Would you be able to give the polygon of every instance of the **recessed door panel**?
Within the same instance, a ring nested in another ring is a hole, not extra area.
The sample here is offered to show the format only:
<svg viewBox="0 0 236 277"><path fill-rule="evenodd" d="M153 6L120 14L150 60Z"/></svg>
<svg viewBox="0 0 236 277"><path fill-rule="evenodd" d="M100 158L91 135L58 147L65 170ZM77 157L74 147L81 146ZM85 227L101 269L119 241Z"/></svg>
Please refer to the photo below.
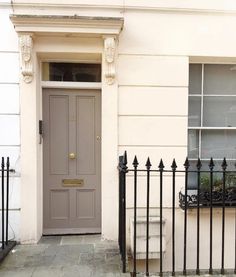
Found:
<svg viewBox="0 0 236 277"><path fill-rule="evenodd" d="M86 190L77 190L77 217L81 219L93 219L95 216L95 189L88 189Z"/></svg>
<svg viewBox="0 0 236 277"><path fill-rule="evenodd" d="M77 153L78 157L77 168L77 174L95 174L96 171L95 168L96 163L95 158L96 145L95 144L96 135L95 108L95 96L86 97L76 96L77 108Z"/></svg>
<svg viewBox="0 0 236 277"><path fill-rule="evenodd" d="M68 159L67 154L68 156L69 138L69 96L50 96L49 101L50 101L49 108L49 121L50 143L50 174L68 174Z"/></svg>
<svg viewBox="0 0 236 277"><path fill-rule="evenodd" d="M50 202L50 213L51 219L68 219L69 217L69 191L67 190L51 190L50 193L51 193Z"/></svg>
<svg viewBox="0 0 236 277"><path fill-rule="evenodd" d="M101 124L100 120L101 116L100 91L63 90L57 89L45 89L43 92L43 164L44 171L43 200L43 226L45 234L56 233L69 233L98 232L101 227L101 186L100 182L101 154Z"/></svg>

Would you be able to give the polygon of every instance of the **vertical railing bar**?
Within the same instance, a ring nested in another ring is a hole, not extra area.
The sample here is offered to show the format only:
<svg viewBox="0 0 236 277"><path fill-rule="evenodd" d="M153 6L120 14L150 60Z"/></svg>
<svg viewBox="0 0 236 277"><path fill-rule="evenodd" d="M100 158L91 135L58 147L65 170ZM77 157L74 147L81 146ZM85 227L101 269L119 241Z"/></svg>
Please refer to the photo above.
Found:
<svg viewBox="0 0 236 277"><path fill-rule="evenodd" d="M135 277L137 272L136 267L136 245L137 241L136 239L137 233L136 235L137 227L137 168L138 164L137 157L135 156L133 164L134 168L134 243L134 260L133 273L133 277Z"/></svg>
<svg viewBox="0 0 236 277"><path fill-rule="evenodd" d="M149 276L149 208L150 202L149 204L150 192L150 170L151 164L149 158L148 159L146 164L147 172L147 201L146 206L147 204L146 213L146 276Z"/></svg>
<svg viewBox="0 0 236 277"><path fill-rule="evenodd" d="M200 173L201 175L200 170L202 165L200 159L198 159L197 166L197 259L196 274L199 275L200 275L200 267L199 269L200 263L200 206Z"/></svg>
<svg viewBox="0 0 236 277"><path fill-rule="evenodd" d="M163 270L162 251L163 253L162 247L163 249L162 244L162 232L163 234L162 229L163 215L162 204L163 206L162 200L163 202L163 172L164 171L160 170L160 276L162 276Z"/></svg>
<svg viewBox="0 0 236 277"><path fill-rule="evenodd" d="M6 245L8 245L8 228L9 212L9 174L10 166L9 157L7 157L7 164L6 162L7 170L7 178L6 183L7 181L6 186L7 186L6 189L7 189L6 194Z"/></svg>
<svg viewBox="0 0 236 277"><path fill-rule="evenodd" d="M236 207L235 209L235 221L234 219L235 223L234 221L235 225L234 227L235 231L234 229L235 235L234 233L235 243L234 248L235 250L235 254L234 252L235 257L235 261L233 262L235 262L234 267L234 274L236 274Z"/></svg>
<svg viewBox="0 0 236 277"><path fill-rule="evenodd" d="M122 177L121 164L122 164L123 156L119 156L119 166L118 164L119 172L119 231L118 238L120 254L122 254L122 228L121 230L122 222L122 194L123 196L122 192L122 188L121 181Z"/></svg>
<svg viewBox="0 0 236 277"><path fill-rule="evenodd" d="M4 157L2 157L1 168L1 173L2 183L1 181L2 189L2 249L6 248L4 246L4 224L5 226L4 217L4 170L5 164Z"/></svg>
<svg viewBox="0 0 236 277"><path fill-rule="evenodd" d="M162 276L163 272L163 245L162 241L163 227L163 173L164 165L162 159L161 160L159 165L160 175L160 274L158 275Z"/></svg>
<svg viewBox="0 0 236 277"><path fill-rule="evenodd" d="M123 204L123 231L122 229L123 237L123 271L125 274L126 270L126 190L125 177L125 173L124 175L123 192L123 200L122 198Z"/></svg>
<svg viewBox="0 0 236 277"><path fill-rule="evenodd" d="M185 201L184 210L184 252L183 269L183 275L186 275L187 272L186 271L187 255L186 257L187 251L187 196L188 178L188 174L189 162L187 158L186 157L185 165L184 163L185 169L185 192L184 203Z"/></svg>
<svg viewBox="0 0 236 277"><path fill-rule="evenodd" d="M213 173L214 163L212 157L209 164L210 172L210 247L209 264L209 274L211 274L211 276L213 272L212 263L213 245L212 235L213 237L213 209L212 202L213 184Z"/></svg>
<svg viewBox="0 0 236 277"><path fill-rule="evenodd" d="M177 166L176 165L175 159L174 159L171 167L172 167L172 201L172 276L175 276L175 175Z"/></svg>
<svg viewBox="0 0 236 277"><path fill-rule="evenodd" d="M223 180L222 203L222 249L221 266L221 274L224 275L224 260L225 242L225 194L226 176L226 169L227 165L225 157L222 164L223 174Z"/></svg>
<svg viewBox="0 0 236 277"><path fill-rule="evenodd" d="M122 233L123 231L123 256L123 273L126 273L126 175L128 167L127 166L127 155L126 150L123 157L122 165L123 185L123 200L122 198L123 206L123 225L122 223L123 228Z"/></svg>

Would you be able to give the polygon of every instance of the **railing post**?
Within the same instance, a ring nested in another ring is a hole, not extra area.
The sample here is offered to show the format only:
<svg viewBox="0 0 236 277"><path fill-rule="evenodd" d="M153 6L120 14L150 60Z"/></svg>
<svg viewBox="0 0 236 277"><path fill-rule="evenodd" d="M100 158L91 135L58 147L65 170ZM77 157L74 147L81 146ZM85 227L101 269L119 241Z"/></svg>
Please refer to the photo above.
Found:
<svg viewBox="0 0 236 277"><path fill-rule="evenodd" d="M187 207L188 203L187 202L188 184L188 172L190 164L189 163L188 159L187 157L184 164L185 170L185 187L184 204L185 202L184 209L184 251L183 268L183 275L185 275L187 274L186 270L187 262Z"/></svg>
<svg viewBox="0 0 236 277"><path fill-rule="evenodd" d="M221 167L222 167L223 175L223 180L222 197L222 247L221 264L221 274L224 275L225 271L224 264L225 264L224 260L225 242L225 203L226 185L226 175L227 163L225 158L224 157Z"/></svg>
<svg viewBox="0 0 236 277"><path fill-rule="evenodd" d="M147 194L146 211L146 276L149 276L149 218L150 200L150 173L151 163L149 157L148 157L147 161L145 167L146 165L147 179Z"/></svg>
<svg viewBox="0 0 236 277"><path fill-rule="evenodd" d="M2 189L2 249L4 249L4 226L5 228L4 224L5 226L4 217L4 174L5 164L4 157L2 157L1 168L1 175L2 183L1 181Z"/></svg>
<svg viewBox="0 0 236 277"><path fill-rule="evenodd" d="M136 155L133 162L134 172L134 236L133 240L134 238L133 244L134 242L133 259L134 257L133 264L133 277L136 277L137 270L136 269L136 250L137 238L136 240L137 232L137 171L138 163L139 165Z"/></svg>
<svg viewBox="0 0 236 277"><path fill-rule="evenodd" d="M123 154L122 161L120 157L119 171L120 199L120 210L119 229L119 233L120 231L119 238L120 249L122 261L122 270L124 274L126 271L126 175L128 171L127 162L127 154L125 150L124 156Z"/></svg>
<svg viewBox="0 0 236 277"><path fill-rule="evenodd" d="M197 259L196 274L199 275L200 275L200 240L200 186L201 180L200 182L201 174L201 170L202 164L200 158L198 158L198 161L196 166L197 168Z"/></svg>
<svg viewBox="0 0 236 277"><path fill-rule="evenodd" d="M121 183L122 177L121 166L123 158L123 156L119 156L119 162L118 166L119 174L119 227L118 240L120 253L121 255L122 241L122 234L121 230L122 216L122 187Z"/></svg>
<svg viewBox="0 0 236 277"><path fill-rule="evenodd" d="M164 165L162 160L161 158L158 168L159 168L160 176L160 276L164 275L163 274L163 245L162 241L163 227L163 193L163 175Z"/></svg>
<svg viewBox="0 0 236 277"><path fill-rule="evenodd" d="M9 213L9 178L10 164L9 157L7 157L6 168L7 172L6 170L6 178L7 176L6 181L6 245L8 245L8 229Z"/></svg>
<svg viewBox="0 0 236 277"><path fill-rule="evenodd" d="M209 274L212 275L213 273L212 263L213 257L213 203L212 199L213 195L213 170L215 165L213 160L211 157L209 165L210 173L210 242L209 265Z"/></svg>
<svg viewBox="0 0 236 277"><path fill-rule="evenodd" d="M175 190L176 182L175 184L176 172L177 166L175 160L174 158L171 166L172 170L172 276L175 276Z"/></svg>

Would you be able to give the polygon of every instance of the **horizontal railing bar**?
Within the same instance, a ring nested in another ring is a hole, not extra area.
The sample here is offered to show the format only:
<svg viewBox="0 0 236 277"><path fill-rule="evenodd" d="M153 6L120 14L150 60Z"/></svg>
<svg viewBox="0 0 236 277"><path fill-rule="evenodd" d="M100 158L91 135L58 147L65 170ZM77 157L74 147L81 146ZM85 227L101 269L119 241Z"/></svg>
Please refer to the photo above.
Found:
<svg viewBox="0 0 236 277"><path fill-rule="evenodd" d="M16 172L15 169L10 169L9 168L9 172L14 173ZM3 170L7 172L8 170L6 169Z"/></svg>
<svg viewBox="0 0 236 277"><path fill-rule="evenodd" d="M189 125L188 130L235 130L236 128L236 127L226 127L228 126L224 127L203 127L199 126L199 127L190 126Z"/></svg>
<svg viewBox="0 0 236 277"><path fill-rule="evenodd" d="M192 162L194 161L195 162L199 161L198 160L198 158L189 158L188 160ZM201 158L201 161L205 161L204 162L206 161L209 162L209 158ZM222 158L214 158L214 161L218 161L217 162L219 161L222 162ZM227 161L234 161L235 163L235 159L233 158L227 158Z"/></svg>
<svg viewBox="0 0 236 277"><path fill-rule="evenodd" d="M223 170L214 170L213 173L223 173ZM188 170L189 173L198 173L198 171L196 170ZM143 169L137 169L138 172L147 172L147 170ZM201 170L200 173L208 173L211 171L207 170ZM176 173L185 173L185 171L183 170L176 170ZM174 172L171 170L163 170L163 172L170 173ZM160 170L156 169L156 170L154 169L149 171L152 172L160 172ZM224 171L227 173L236 173L236 170L232 171ZM127 172L134 172L134 170L132 169L127 169Z"/></svg>

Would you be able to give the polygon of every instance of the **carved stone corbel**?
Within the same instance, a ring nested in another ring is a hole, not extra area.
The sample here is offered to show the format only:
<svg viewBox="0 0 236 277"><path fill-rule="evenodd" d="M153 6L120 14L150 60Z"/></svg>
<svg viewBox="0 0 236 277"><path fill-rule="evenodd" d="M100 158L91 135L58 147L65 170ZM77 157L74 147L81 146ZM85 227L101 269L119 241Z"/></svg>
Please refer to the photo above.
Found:
<svg viewBox="0 0 236 277"><path fill-rule="evenodd" d="M24 81L27 83L28 83L32 82L33 78L33 60L32 56L33 42L32 35L28 34L23 34L19 36L20 57L21 65L21 72L23 76Z"/></svg>
<svg viewBox="0 0 236 277"><path fill-rule="evenodd" d="M106 66L105 71L105 76L106 82L110 85L114 84L116 72L115 67L115 58L116 46L116 42L115 37L105 37L104 40L104 50Z"/></svg>

